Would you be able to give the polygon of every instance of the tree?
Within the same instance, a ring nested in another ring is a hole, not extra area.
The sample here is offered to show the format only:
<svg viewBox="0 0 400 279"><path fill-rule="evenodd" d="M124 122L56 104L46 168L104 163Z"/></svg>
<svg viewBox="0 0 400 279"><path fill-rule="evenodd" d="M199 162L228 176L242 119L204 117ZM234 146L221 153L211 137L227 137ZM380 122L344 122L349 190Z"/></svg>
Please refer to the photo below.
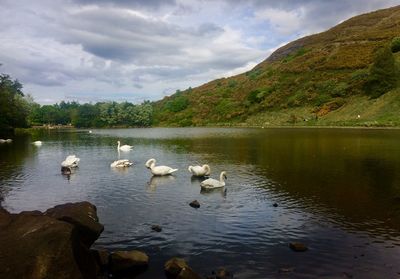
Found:
<svg viewBox="0 0 400 279"><path fill-rule="evenodd" d="M377 51L372 65L370 68L368 79L365 85L365 92L373 98L376 98L380 96L394 88L397 84L398 76L397 77L398 70L391 50L388 46L382 48Z"/></svg>
<svg viewBox="0 0 400 279"><path fill-rule="evenodd" d="M29 103L25 100L22 90L22 84L17 80L12 80L10 76L6 74L0 74L0 129L9 129L17 127L27 127L27 117L30 111Z"/></svg>

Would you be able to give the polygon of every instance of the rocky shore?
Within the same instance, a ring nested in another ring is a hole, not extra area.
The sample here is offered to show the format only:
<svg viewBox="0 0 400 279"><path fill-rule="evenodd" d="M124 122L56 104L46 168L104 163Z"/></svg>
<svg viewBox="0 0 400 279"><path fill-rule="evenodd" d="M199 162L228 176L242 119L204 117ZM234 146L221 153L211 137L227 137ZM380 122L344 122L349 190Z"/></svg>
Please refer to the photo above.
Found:
<svg viewBox="0 0 400 279"><path fill-rule="evenodd" d="M99 222L96 207L88 202L60 204L43 212L37 211L27 211L16 214L10 213L0 206L0 278L4 279L27 278L31 279L52 278L62 279L67 278L133 278L147 269L149 262L149 258L144 252L136 250L132 251L108 251L91 249L92 244L97 240L104 228ZM194 279L202 278L190 268L183 258L172 258L164 264L165 278ZM222 269L207 278L220 279L233 277L226 270Z"/></svg>

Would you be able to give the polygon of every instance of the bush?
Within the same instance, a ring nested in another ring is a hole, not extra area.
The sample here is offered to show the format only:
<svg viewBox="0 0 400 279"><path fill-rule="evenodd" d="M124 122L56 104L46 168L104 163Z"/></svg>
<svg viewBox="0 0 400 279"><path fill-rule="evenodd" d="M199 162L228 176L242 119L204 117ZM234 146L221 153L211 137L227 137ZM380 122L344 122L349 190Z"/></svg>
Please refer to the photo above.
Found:
<svg viewBox="0 0 400 279"><path fill-rule="evenodd" d="M189 102L186 96L179 96L168 102L166 103L166 107L169 111L174 112L179 112L187 108L189 104Z"/></svg>
<svg viewBox="0 0 400 279"><path fill-rule="evenodd" d="M365 92L373 98L376 98L380 96L394 88L397 84L397 73L398 71L396 66L394 57L389 47L383 47L377 51L372 65L370 68L369 76L367 81L365 85Z"/></svg>
<svg viewBox="0 0 400 279"><path fill-rule="evenodd" d="M392 40L391 46L391 50L394 54L395 53L400 51L400 37L396 37Z"/></svg>

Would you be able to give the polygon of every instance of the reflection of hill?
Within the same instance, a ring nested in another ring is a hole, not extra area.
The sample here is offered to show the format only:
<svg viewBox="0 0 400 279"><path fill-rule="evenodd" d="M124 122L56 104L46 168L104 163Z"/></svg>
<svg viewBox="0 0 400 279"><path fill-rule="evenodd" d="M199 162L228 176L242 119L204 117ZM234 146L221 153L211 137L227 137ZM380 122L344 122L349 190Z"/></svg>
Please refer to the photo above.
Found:
<svg viewBox="0 0 400 279"><path fill-rule="evenodd" d="M353 223L364 222L371 218L387 223L400 229L400 217L396 217L400 209L400 205L395 205L395 198L400 196L400 150L398 146L399 131L387 130L293 129L271 129L265 130L252 131L246 136L232 136L186 139L155 139L146 144L160 144L170 150L175 150L179 153L201 154L201 160L215 166L224 162L235 165L252 165L257 171L257 175L265 176L270 180L275 181L278 186L273 191L286 194L294 201L308 201L308 204L298 204L305 207L314 206L323 207L321 211L330 210L343 216Z"/></svg>

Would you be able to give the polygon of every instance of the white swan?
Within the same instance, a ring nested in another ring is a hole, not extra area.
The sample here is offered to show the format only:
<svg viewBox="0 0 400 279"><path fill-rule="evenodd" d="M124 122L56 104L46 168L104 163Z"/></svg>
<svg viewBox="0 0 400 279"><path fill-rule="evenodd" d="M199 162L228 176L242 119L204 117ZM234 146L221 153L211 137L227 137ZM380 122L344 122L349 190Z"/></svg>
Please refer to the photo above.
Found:
<svg viewBox="0 0 400 279"><path fill-rule="evenodd" d="M145 166L150 169L152 174L155 175L160 176L172 174L172 173L177 171L179 169L174 169L170 167L166 166L155 166L156 161L153 157L152 159L150 159L146 162Z"/></svg>
<svg viewBox="0 0 400 279"><path fill-rule="evenodd" d="M192 175L201 177L204 176L209 176L211 171L209 165L205 164L202 166L190 166L188 167L188 171L192 173Z"/></svg>
<svg viewBox="0 0 400 279"><path fill-rule="evenodd" d="M117 160L112 163L111 163L110 167L115 168L120 168L129 167L134 164L127 159L120 159L122 160Z"/></svg>
<svg viewBox="0 0 400 279"><path fill-rule="evenodd" d="M122 145L121 147L120 142L121 141L117 141L118 145L118 150L125 151L130 151L133 147L134 146L126 145Z"/></svg>
<svg viewBox="0 0 400 279"><path fill-rule="evenodd" d="M74 155L68 155L65 160L61 163L61 166L64 167L74 168L78 167L78 164L80 160L80 158L79 158Z"/></svg>
<svg viewBox="0 0 400 279"><path fill-rule="evenodd" d="M31 144L34 144L36 146L41 146L42 145L42 141L35 141Z"/></svg>
<svg viewBox="0 0 400 279"><path fill-rule="evenodd" d="M0 143L6 143L6 140L4 139L0 139Z"/></svg>
<svg viewBox="0 0 400 279"><path fill-rule="evenodd" d="M227 179L226 172L224 171L222 171L220 175L220 180L213 179L211 178L207 179L200 183L201 188L204 189L211 189L220 188L225 186L225 179Z"/></svg>

